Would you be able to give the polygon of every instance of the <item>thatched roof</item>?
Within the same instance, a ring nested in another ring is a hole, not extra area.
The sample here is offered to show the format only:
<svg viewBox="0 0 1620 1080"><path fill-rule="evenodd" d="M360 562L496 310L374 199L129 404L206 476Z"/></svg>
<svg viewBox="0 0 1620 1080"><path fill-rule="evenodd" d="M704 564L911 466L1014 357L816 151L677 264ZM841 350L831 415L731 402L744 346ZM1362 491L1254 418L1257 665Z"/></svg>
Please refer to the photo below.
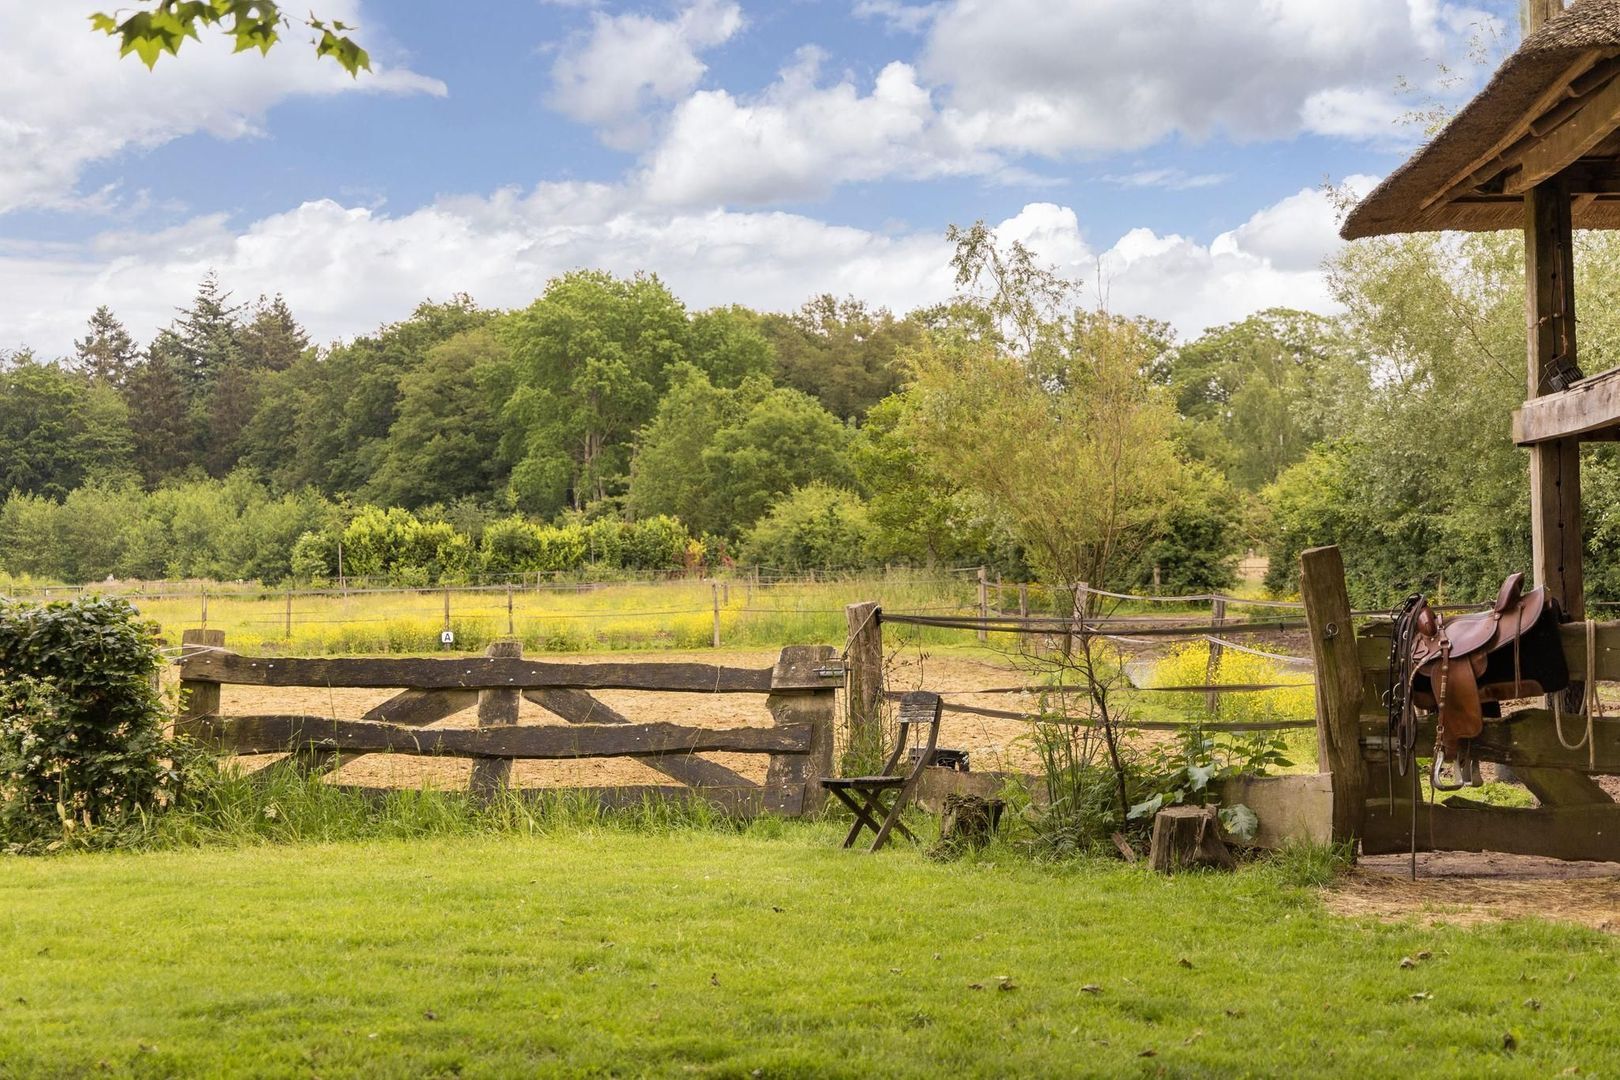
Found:
<svg viewBox="0 0 1620 1080"><path fill-rule="evenodd" d="M1352 211L1341 230L1346 239L1397 233L1446 230L1480 231L1523 227L1523 189L1579 161L1572 187L1574 227L1620 229L1620 124L1620 0L1578 0L1525 40L1480 93L1459 112L1435 138L1387 178Z"/></svg>

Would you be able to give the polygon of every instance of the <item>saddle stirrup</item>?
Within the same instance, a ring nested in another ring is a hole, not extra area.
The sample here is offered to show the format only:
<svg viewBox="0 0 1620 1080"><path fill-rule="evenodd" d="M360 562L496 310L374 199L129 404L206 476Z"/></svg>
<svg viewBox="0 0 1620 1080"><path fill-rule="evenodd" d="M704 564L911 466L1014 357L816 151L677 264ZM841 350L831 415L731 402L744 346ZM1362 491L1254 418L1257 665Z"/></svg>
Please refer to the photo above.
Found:
<svg viewBox="0 0 1620 1080"><path fill-rule="evenodd" d="M1456 782L1450 782L1443 779L1443 770L1448 763L1445 754L1444 748L1436 744L1430 776L1431 787L1437 791L1456 791L1468 786L1471 770L1470 754L1460 746L1456 757L1449 762Z"/></svg>

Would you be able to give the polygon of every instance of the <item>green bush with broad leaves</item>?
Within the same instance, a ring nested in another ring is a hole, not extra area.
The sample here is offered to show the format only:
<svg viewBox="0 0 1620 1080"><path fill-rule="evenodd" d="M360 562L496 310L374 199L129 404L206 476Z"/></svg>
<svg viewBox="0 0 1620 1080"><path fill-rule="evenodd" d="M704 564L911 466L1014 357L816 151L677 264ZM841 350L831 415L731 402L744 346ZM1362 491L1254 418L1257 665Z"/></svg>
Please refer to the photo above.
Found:
<svg viewBox="0 0 1620 1080"><path fill-rule="evenodd" d="M173 800L181 778L176 747L164 737L165 710L154 680L161 664L155 625L141 620L129 602L119 598L85 597L41 605L0 600L0 851L23 853L53 850L66 846L116 846L121 836Z"/></svg>

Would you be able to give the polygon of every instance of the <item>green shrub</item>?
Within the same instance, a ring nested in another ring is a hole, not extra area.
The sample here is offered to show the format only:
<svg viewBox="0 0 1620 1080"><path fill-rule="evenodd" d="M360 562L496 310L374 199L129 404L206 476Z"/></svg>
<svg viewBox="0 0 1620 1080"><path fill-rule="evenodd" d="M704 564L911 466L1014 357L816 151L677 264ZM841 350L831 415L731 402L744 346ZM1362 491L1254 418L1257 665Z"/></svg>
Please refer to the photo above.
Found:
<svg viewBox="0 0 1620 1080"><path fill-rule="evenodd" d="M670 570L682 568L685 562L688 539L686 528L674 518L665 514L622 524L620 568L636 570Z"/></svg>
<svg viewBox="0 0 1620 1080"><path fill-rule="evenodd" d="M179 775L174 760L176 749L163 738L164 711L154 683L160 660L153 624L142 622L127 601L116 598L86 597L42 605L0 601L0 844L12 852L53 849L65 843L115 843L121 828L171 802Z"/></svg>
<svg viewBox="0 0 1620 1080"><path fill-rule="evenodd" d="M744 562L792 570L811 569L854 569L869 565L872 532L864 503L857 494L815 481L780 499L747 535L741 552Z"/></svg>

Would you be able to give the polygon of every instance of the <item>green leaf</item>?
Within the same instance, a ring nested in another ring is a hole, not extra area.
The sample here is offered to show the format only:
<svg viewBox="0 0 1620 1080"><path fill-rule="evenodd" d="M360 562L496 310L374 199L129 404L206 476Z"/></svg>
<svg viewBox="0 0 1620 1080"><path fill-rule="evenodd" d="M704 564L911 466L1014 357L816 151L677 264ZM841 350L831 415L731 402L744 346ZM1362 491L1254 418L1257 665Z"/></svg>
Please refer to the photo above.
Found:
<svg viewBox="0 0 1620 1080"><path fill-rule="evenodd" d="M118 24L114 17L105 13L95 13L89 17L92 24L92 29L111 35L118 33Z"/></svg>
<svg viewBox="0 0 1620 1080"><path fill-rule="evenodd" d="M1165 797L1161 794L1132 806L1127 815L1127 820L1136 820L1156 814L1163 805Z"/></svg>
<svg viewBox="0 0 1620 1080"><path fill-rule="evenodd" d="M1220 821L1225 831L1242 842L1251 843L1257 833L1259 821L1257 816L1252 809L1243 804L1236 804L1219 810Z"/></svg>

